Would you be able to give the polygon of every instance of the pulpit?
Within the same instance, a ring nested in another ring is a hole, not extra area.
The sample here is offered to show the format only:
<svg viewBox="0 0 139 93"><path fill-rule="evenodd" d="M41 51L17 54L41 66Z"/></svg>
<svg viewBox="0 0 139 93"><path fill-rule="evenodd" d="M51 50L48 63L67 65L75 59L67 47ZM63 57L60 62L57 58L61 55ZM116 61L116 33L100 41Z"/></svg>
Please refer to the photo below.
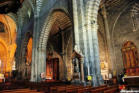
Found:
<svg viewBox="0 0 139 93"><path fill-rule="evenodd" d="M73 72L73 77L74 81L79 82L80 80L80 66L79 59L78 58L74 58L73 61L73 67L74 71L73 69L74 74Z"/></svg>
<svg viewBox="0 0 139 93"><path fill-rule="evenodd" d="M82 83L80 82L84 83L84 75L83 62L83 58L80 54L75 51L74 51L72 55L72 59L73 69L73 78L72 82L77 83Z"/></svg>

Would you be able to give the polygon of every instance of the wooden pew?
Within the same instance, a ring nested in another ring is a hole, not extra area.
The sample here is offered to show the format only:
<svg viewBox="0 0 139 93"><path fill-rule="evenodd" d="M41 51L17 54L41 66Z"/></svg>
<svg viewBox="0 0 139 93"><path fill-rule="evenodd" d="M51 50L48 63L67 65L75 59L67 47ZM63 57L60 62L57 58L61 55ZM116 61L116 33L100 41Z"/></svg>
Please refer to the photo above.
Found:
<svg viewBox="0 0 139 93"><path fill-rule="evenodd" d="M35 87L32 89L37 89L37 91L42 91L46 93L56 93L57 89L58 88L62 86L65 86L65 83L59 81L57 82L42 82L37 84L37 86L33 86ZM61 91L63 90L58 90Z"/></svg>
<svg viewBox="0 0 139 93"><path fill-rule="evenodd" d="M90 93L100 93L106 91L104 90L108 90L117 86L110 86L108 87L101 87L94 89L92 89Z"/></svg>
<svg viewBox="0 0 139 93"><path fill-rule="evenodd" d="M24 89L15 89L13 90L8 90L0 91L0 93L44 93L42 92L37 92L36 90Z"/></svg>
<svg viewBox="0 0 139 93"><path fill-rule="evenodd" d="M81 92L83 88L84 90L84 86L78 85L71 85L73 86L68 86L66 89L66 93L79 93L79 90Z"/></svg>
<svg viewBox="0 0 139 93"><path fill-rule="evenodd" d="M81 87L81 86L69 85L65 86L65 85L61 86L58 86L50 88L50 93L77 93L77 89ZM84 86L82 86L82 87L83 87Z"/></svg>
<svg viewBox="0 0 139 93"><path fill-rule="evenodd" d="M91 90L102 88L106 88L108 86L106 85L100 85L102 86L94 87L86 87L84 91L87 92L91 93Z"/></svg>
<svg viewBox="0 0 139 93"><path fill-rule="evenodd" d="M77 89L77 93L82 93L87 92L85 91L92 88L92 86L85 86L83 87L83 86Z"/></svg>
<svg viewBox="0 0 139 93"><path fill-rule="evenodd" d="M49 92L52 93L56 93L57 89L57 86L52 86L49 88Z"/></svg>
<svg viewBox="0 0 139 93"><path fill-rule="evenodd" d="M101 86L96 87L88 86L87 86L77 89L77 93L85 93L83 92L87 93L90 93L91 91L92 90L100 88L107 87L107 85L103 85Z"/></svg>
<svg viewBox="0 0 139 93"><path fill-rule="evenodd" d="M60 86L62 87L57 87L57 91L56 89L57 92L55 93L66 93L66 86Z"/></svg>
<svg viewBox="0 0 139 93"><path fill-rule="evenodd" d="M75 85L66 87L66 93L77 93L78 89L83 88L83 86L73 86Z"/></svg>
<svg viewBox="0 0 139 93"><path fill-rule="evenodd" d="M114 88L106 90L105 89L104 93L117 93L118 92L118 88Z"/></svg>

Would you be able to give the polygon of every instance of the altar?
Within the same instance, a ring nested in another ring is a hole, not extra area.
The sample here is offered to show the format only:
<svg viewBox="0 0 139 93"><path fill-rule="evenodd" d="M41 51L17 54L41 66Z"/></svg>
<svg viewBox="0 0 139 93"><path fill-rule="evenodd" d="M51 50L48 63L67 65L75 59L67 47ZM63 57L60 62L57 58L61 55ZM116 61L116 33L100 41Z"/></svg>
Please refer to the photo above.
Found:
<svg viewBox="0 0 139 93"><path fill-rule="evenodd" d="M125 76L127 77L123 77L123 81L127 84L129 88L135 89L139 89L139 76Z"/></svg>

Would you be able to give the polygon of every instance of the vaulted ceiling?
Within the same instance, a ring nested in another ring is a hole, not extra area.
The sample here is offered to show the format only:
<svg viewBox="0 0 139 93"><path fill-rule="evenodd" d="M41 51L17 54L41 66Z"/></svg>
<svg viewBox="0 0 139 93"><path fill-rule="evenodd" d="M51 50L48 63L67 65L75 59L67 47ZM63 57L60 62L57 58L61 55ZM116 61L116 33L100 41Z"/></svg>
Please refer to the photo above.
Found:
<svg viewBox="0 0 139 93"><path fill-rule="evenodd" d="M125 3L136 1L139 1L137 0L102 0L100 6L101 7L103 7L104 4L107 9L108 9L112 8L110 9L118 8L119 6L123 6L124 2Z"/></svg>
<svg viewBox="0 0 139 93"><path fill-rule="evenodd" d="M72 26L72 24L70 18L64 13L60 12L56 12L53 16L54 19L55 17L55 21L52 27L50 35L54 35L60 31L58 30L62 30L62 31L67 29L68 28Z"/></svg>

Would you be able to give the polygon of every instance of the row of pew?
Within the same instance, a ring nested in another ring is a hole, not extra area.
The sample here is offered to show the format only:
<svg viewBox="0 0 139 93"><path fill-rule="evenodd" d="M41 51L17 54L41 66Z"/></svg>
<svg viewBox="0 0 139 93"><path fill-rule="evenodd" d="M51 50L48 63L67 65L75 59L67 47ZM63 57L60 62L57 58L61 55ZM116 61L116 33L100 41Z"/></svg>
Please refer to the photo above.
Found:
<svg viewBox="0 0 139 93"><path fill-rule="evenodd" d="M66 86L63 85L61 86L52 86L46 89L46 87L43 88L43 87L37 89L38 91L42 91L46 93L118 93L119 89L118 91L118 86L109 86L105 85L97 87L88 86L84 86L70 85L64 85Z"/></svg>
<svg viewBox="0 0 139 93"><path fill-rule="evenodd" d="M15 81L13 82L0 84L0 91L5 90L23 89L29 88L31 90L36 90L37 92L46 93L119 93L118 86L116 85L110 86L104 85L97 87L87 86L79 85L75 85L69 84L71 83L56 81L58 82L44 82L38 83L34 82L20 81Z"/></svg>

